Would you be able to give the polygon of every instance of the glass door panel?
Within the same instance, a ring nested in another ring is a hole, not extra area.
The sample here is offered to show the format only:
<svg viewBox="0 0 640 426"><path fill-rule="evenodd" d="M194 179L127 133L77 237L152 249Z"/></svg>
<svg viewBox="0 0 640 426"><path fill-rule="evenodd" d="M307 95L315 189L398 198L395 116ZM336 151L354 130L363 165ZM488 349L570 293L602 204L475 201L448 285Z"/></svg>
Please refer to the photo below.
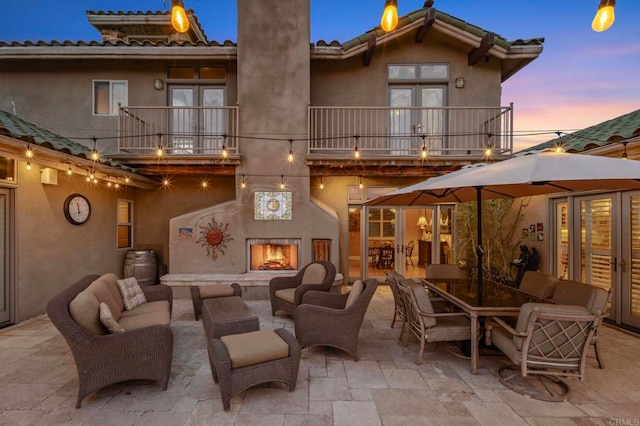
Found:
<svg viewBox="0 0 640 426"><path fill-rule="evenodd" d="M384 280L385 272L395 268L396 216L396 208L384 208L366 207L367 233L366 249L372 253L368 256L369 264L367 277L376 277L380 280Z"/></svg>
<svg viewBox="0 0 640 426"><path fill-rule="evenodd" d="M227 122L226 111L222 109L212 109L202 108L200 111L200 119L202 130L202 146L204 154L220 154L225 141L223 135L227 133ZM224 106L224 88L210 88L206 87L201 89L201 103L203 107L220 108Z"/></svg>
<svg viewBox="0 0 640 426"><path fill-rule="evenodd" d="M11 318L10 305L11 285L10 264L9 260L10 256L11 238L10 238L12 229L9 190L5 189L0 189L0 326L8 324Z"/></svg>
<svg viewBox="0 0 640 426"><path fill-rule="evenodd" d="M349 264L348 280L350 283L363 278L363 265L369 265L373 263L373 259L370 254L366 259L362 256L363 248L362 244L361 231L364 227L361 226L362 220L363 208L360 206L349 206L348 211L349 216L348 229L348 266Z"/></svg>
<svg viewBox="0 0 640 426"><path fill-rule="evenodd" d="M392 87L390 90L390 107L395 108L390 111L390 136L389 147L391 150L391 155L411 155L411 150L412 128L415 124L411 107L415 106L415 89L412 87Z"/></svg>
<svg viewBox="0 0 640 426"><path fill-rule="evenodd" d="M192 108L195 104L194 88L188 87L171 87L171 106L174 107L171 111L171 119L172 151L175 154L193 154L195 146L194 135L196 132L196 119Z"/></svg>
<svg viewBox="0 0 640 426"><path fill-rule="evenodd" d="M554 205L555 217L555 235L554 246L555 254L554 275L563 279L568 279L569 275L568 266L569 268L569 235L568 212L568 202L564 200L560 201L556 201Z"/></svg>
<svg viewBox="0 0 640 426"><path fill-rule="evenodd" d="M621 271L620 302L621 309L621 320L623 324L629 325L635 327L640 328L640 194L634 193L623 195L622 234L622 250L620 262L618 264Z"/></svg>
<svg viewBox="0 0 640 426"><path fill-rule="evenodd" d="M613 206L613 201L611 197L579 199L580 225L580 281L607 289L611 289L613 276L614 245L612 239L613 232L612 228Z"/></svg>
<svg viewBox="0 0 640 426"><path fill-rule="evenodd" d="M429 87L421 86L419 92L418 107L429 108L420 110L420 119L416 129L416 133L426 135L425 143L427 147L429 155L442 155L443 142L445 131L445 110L442 108L445 104L445 87Z"/></svg>

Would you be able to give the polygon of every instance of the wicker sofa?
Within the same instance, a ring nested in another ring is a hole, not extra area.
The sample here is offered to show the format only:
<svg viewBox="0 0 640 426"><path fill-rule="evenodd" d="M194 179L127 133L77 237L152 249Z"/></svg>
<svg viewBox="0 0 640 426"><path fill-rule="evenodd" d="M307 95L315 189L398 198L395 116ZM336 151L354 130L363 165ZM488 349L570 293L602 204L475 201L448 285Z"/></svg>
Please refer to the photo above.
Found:
<svg viewBox="0 0 640 426"><path fill-rule="evenodd" d="M130 380L153 380L161 383L163 391L167 388L170 375L173 346L173 334L169 324L172 310L172 291L167 285L157 285L142 287L147 302L125 313L123 302L116 284L117 276L113 274L87 276L52 298L47 305L47 313L52 322L67 341L75 361L79 378L79 388L76 408L80 408L83 399L90 394L112 384ZM99 320L99 305L101 301L109 305L114 317L126 331L111 335Z"/></svg>

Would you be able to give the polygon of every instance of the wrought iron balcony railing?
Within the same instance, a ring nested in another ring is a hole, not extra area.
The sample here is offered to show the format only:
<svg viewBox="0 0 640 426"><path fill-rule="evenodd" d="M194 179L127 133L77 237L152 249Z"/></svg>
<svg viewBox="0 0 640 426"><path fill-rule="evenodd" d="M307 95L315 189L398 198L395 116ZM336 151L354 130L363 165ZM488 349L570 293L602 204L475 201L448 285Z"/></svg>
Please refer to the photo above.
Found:
<svg viewBox="0 0 640 426"><path fill-rule="evenodd" d="M453 157L476 158L483 157L488 148L492 150L492 155L511 155L513 147L513 107L451 107L429 108L361 107L323 107L311 106L309 110L309 122L308 129L309 141L308 152L309 156L337 158L346 157L353 158L356 146L361 157L421 157L424 150L427 157Z"/></svg>
<svg viewBox="0 0 640 426"><path fill-rule="evenodd" d="M121 107L119 117L119 154L154 155L160 146L166 155L221 155L224 148L229 154L237 154L238 144L237 138L238 130L238 107Z"/></svg>

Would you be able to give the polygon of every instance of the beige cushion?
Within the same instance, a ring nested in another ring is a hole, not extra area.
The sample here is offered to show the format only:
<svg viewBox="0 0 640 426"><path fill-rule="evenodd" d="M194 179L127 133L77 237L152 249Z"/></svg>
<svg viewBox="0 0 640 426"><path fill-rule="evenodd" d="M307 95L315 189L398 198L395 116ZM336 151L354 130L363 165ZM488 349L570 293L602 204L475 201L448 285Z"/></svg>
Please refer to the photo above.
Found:
<svg viewBox="0 0 640 426"><path fill-rule="evenodd" d="M260 330L246 333L223 336L220 340L224 343L227 348L233 369L258 364L269 361L285 358L289 356L289 345L273 330Z"/></svg>
<svg viewBox="0 0 640 426"><path fill-rule="evenodd" d="M109 307L105 302L101 302L99 306L99 315L101 323L105 326L110 333L119 333L126 331L122 327L114 318Z"/></svg>
<svg viewBox="0 0 640 426"><path fill-rule="evenodd" d="M312 263L306 268L302 278L301 284L321 284L324 280L326 276L326 270L322 264L316 263Z"/></svg>
<svg viewBox="0 0 640 426"><path fill-rule="evenodd" d="M413 293L418 307L420 311L424 313L431 314L435 313L434 309L429 296L427 292L422 285L419 284L412 280L404 280L403 283L404 286L409 288ZM433 327L437 322L436 318L432 317L423 317L423 321L425 328Z"/></svg>
<svg viewBox="0 0 640 426"><path fill-rule="evenodd" d="M234 296L234 289L231 285L223 284L212 284L214 285L199 286L199 293L201 299L209 298L224 297Z"/></svg>
<svg viewBox="0 0 640 426"><path fill-rule="evenodd" d="M466 276L465 271L456 265L452 264L428 264L425 269L425 276L427 280L448 279L464 279Z"/></svg>
<svg viewBox="0 0 640 426"><path fill-rule="evenodd" d="M86 289L81 292L70 302L69 307L70 314L74 321L86 329L97 335L102 335L107 334L107 331L100 321L99 314L99 308L100 302L92 291Z"/></svg>
<svg viewBox="0 0 640 426"><path fill-rule="evenodd" d="M557 277L535 271L527 271L523 276L519 289L521 291L532 295L539 298L547 299L553 296L557 283L559 280Z"/></svg>
<svg viewBox="0 0 640 426"><path fill-rule="evenodd" d="M140 305L147 302L145 295L142 289L134 276L129 278L122 279L115 281L118 287L122 296L123 302L126 310L131 310Z"/></svg>
<svg viewBox="0 0 640 426"><path fill-rule="evenodd" d="M98 278L94 283L103 283L109 291L116 305L117 306L110 306L111 311L114 315L114 318L118 319L118 315L117 312L121 312L124 310L124 306L121 294L116 282L119 278L118 276L112 273L107 273Z"/></svg>
<svg viewBox="0 0 640 426"><path fill-rule="evenodd" d="M275 297L282 300L292 304L294 304L295 298L295 296L294 298L296 288L287 288L285 289L277 290L275 293Z"/></svg>
<svg viewBox="0 0 640 426"><path fill-rule="evenodd" d="M170 308L169 301L165 300L158 301L148 302L138 306L132 310L122 312L121 319L127 317L144 314L159 312L169 312Z"/></svg>
<svg viewBox="0 0 640 426"><path fill-rule="evenodd" d="M345 303L345 309L349 307L355 303L358 298L362 293L364 289L364 285L362 281L360 280L356 280L353 284L351 289L348 295L347 299Z"/></svg>
<svg viewBox="0 0 640 426"><path fill-rule="evenodd" d="M599 287L570 280L560 280L557 285L553 297L550 299L555 303L567 305L577 305L582 306L588 309L592 312L598 311L602 313L606 313L609 292Z"/></svg>
<svg viewBox="0 0 640 426"><path fill-rule="evenodd" d="M154 325L170 325L170 316L169 311L159 311L157 312L153 312L123 317L119 320L119 324L126 330L136 329Z"/></svg>
<svg viewBox="0 0 640 426"><path fill-rule="evenodd" d="M426 338L426 342L453 341L471 340L471 328L470 321L467 317L461 316L455 316L453 317L443 317L438 319L437 323L434 327L425 329Z"/></svg>

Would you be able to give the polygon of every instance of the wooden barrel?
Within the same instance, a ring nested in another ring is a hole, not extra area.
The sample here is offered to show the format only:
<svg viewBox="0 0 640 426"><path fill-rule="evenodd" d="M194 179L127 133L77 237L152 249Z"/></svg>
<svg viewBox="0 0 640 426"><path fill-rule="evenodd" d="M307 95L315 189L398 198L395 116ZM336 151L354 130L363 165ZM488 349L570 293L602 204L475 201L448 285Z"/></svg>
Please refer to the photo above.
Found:
<svg viewBox="0 0 640 426"><path fill-rule="evenodd" d="M157 262L155 252L152 250L131 250L127 252L124 263L124 278L135 277L141 287L157 284Z"/></svg>

